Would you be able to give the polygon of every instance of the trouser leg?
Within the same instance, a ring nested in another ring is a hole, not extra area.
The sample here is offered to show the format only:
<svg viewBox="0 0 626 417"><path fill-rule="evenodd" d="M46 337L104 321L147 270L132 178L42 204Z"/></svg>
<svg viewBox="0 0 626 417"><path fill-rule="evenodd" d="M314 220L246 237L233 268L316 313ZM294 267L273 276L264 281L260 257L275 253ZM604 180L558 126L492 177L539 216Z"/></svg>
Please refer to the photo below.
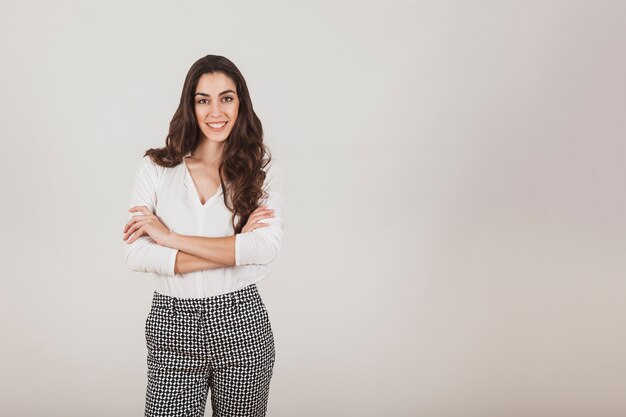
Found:
<svg viewBox="0 0 626 417"><path fill-rule="evenodd" d="M241 304L232 311L229 319L215 320L216 316L208 317L207 326L209 333L209 344L213 353L212 370L209 382L211 389L211 400L214 417L264 417L266 413L275 357L274 339L267 311L259 296Z"/></svg>
<svg viewBox="0 0 626 417"><path fill-rule="evenodd" d="M208 359L204 339L200 333L202 329L198 324L198 313L180 312L161 306L153 305L146 321L146 339L148 350L148 380L144 415L148 417L165 416L203 416L208 394Z"/></svg>

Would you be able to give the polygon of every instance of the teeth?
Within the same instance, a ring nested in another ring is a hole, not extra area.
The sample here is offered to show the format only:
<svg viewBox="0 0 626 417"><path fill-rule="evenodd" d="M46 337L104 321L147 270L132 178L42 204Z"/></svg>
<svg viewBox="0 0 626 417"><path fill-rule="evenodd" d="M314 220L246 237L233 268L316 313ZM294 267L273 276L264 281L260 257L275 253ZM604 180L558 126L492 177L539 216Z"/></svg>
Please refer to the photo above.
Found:
<svg viewBox="0 0 626 417"><path fill-rule="evenodd" d="M222 127L226 124L226 122L222 122L222 123L213 124L209 123L208 125L213 128L218 129Z"/></svg>

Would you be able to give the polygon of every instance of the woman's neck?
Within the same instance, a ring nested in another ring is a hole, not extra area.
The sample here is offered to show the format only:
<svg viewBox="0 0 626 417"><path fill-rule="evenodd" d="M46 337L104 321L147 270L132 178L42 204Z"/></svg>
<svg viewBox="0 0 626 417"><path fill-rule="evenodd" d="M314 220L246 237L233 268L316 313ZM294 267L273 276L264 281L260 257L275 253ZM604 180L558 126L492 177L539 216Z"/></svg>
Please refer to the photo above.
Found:
<svg viewBox="0 0 626 417"><path fill-rule="evenodd" d="M212 167L218 167L221 160L222 153L224 145L224 142L215 142L209 141L205 139L200 143L192 153L191 156L193 158L200 161L205 164Z"/></svg>

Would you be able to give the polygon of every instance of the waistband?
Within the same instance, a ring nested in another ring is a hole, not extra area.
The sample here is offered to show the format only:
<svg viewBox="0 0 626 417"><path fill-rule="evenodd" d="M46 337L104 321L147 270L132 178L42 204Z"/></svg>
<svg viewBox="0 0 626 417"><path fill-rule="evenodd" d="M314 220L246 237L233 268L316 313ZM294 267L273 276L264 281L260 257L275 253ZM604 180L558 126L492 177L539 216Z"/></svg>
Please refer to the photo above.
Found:
<svg viewBox="0 0 626 417"><path fill-rule="evenodd" d="M203 298L183 298L175 297L159 293L155 290L153 294L152 302L152 306L169 310L195 312L203 310L226 308L235 308L241 304L252 301L260 300L260 296L256 284L251 284L241 289L231 292Z"/></svg>

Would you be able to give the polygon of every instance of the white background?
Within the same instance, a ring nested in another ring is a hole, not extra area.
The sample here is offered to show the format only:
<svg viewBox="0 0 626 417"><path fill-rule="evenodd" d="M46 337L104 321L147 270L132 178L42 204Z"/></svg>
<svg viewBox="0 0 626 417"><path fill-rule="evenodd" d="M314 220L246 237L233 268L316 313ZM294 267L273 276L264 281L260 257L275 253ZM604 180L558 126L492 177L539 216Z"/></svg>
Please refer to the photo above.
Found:
<svg viewBox="0 0 626 417"><path fill-rule="evenodd" d="M283 160L286 178L285 238L271 277L258 284L274 328L277 354L267 416L477 416L626 416L626 310L624 306L626 256L626 121L626 4L618 1L473 1L233 2L189 1L23 2L3 0L0 5L1 262L0 414L7 416L137 416L143 413L147 367L144 328L153 288L149 276L127 270L120 245L134 173L146 148L162 146L189 66L206 54L225 55L244 73L270 149Z"/></svg>

